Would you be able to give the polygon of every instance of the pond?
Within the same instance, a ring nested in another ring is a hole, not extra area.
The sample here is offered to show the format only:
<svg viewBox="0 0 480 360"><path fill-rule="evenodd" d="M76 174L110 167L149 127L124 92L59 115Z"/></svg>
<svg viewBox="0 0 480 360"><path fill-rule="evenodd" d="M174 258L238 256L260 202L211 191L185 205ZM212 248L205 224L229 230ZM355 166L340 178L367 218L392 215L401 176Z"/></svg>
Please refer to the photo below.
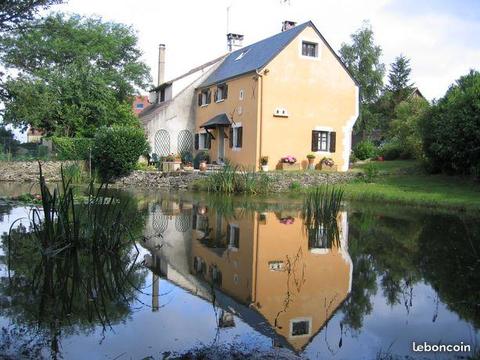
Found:
<svg viewBox="0 0 480 360"><path fill-rule="evenodd" d="M305 228L300 200L280 198L257 200L188 194L116 191L112 195L128 203L129 231L135 242L124 244L120 255L71 253L72 259L54 259L57 267L75 275L52 274L35 242L9 245L7 234L11 226L28 233L32 207L4 203L0 205L0 231L3 235L0 257L0 358L124 359L202 358L353 359L466 358L479 355L480 342L480 221L465 215L425 212L417 209L346 203L337 217L338 233L334 242L327 241L326 228ZM414 352L412 342L417 344L470 346L470 350L451 353ZM69 292L54 291L59 281L68 285Z"/></svg>

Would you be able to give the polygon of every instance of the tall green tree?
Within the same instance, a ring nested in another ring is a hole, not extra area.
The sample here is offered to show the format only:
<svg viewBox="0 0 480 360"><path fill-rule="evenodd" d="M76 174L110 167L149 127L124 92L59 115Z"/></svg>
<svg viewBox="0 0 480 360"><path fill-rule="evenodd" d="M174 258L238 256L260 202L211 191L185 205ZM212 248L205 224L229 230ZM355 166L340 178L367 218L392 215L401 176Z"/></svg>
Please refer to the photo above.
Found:
<svg viewBox="0 0 480 360"><path fill-rule="evenodd" d="M388 76L388 82L387 89L395 93L400 93L406 91L411 90L413 86L410 79L411 68L410 65L410 60L402 54L400 56L396 57L394 62L390 64L390 68Z"/></svg>
<svg viewBox="0 0 480 360"><path fill-rule="evenodd" d="M2 0L0 3L0 32L7 31L17 28L24 25L33 20L40 10L48 8L52 5L64 2L63 0Z"/></svg>
<svg viewBox="0 0 480 360"><path fill-rule="evenodd" d="M148 67L139 60L141 53L137 46L137 37L132 28L119 23L105 22L98 18L88 18L56 14L43 19L34 21L34 25L23 31L13 31L0 40L0 60L7 69L14 70L17 75L10 77L5 83L6 95L3 100L5 105L4 122L25 127L29 125L43 130L48 134L63 136L81 136L92 137L99 126L124 125L138 125L138 121L132 113L130 104L132 95L140 88L146 88L150 80Z"/></svg>
<svg viewBox="0 0 480 360"><path fill-rule="evenodd" d="M374 112L369 108L378 98L383 86L383 79L385 71L385 65L379 60L382 53L382 48L374 43L374 34L369 22L364 22L361 28L351 35L351 44L343 43L340 50L340 55L342 60L358 82L360 86L360 95L361 111L360 118L357 122L355 128L356 132L365 134L377 127L378 119Z"/></svg>

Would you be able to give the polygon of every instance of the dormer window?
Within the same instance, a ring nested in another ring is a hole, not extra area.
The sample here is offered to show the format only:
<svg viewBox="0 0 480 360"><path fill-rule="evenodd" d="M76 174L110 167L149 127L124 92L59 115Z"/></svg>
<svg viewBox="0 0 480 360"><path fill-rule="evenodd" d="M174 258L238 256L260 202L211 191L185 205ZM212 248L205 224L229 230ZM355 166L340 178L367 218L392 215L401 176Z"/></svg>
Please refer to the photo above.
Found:
<svg viewBox="0 0 480 360"><path fill-rule="evenodd" d="M211 103L211 92L209 89L205 89L198 93L198 106L205 106Z"/></svg>
<svg viewBox="0 0 480 360"><path fill-rule="evenodd" d="M302 56L311 57L318 57L318 44L316 43L311 42L307 41L302 41Z"/></svg>
<svg viewBox="0 0 480 360"><path fill-rule="evenodd" d="M228 86L225 84L221 84L223 85L218 85L216 90L215 93L215 101L218 102L224 101L227 97L228 93Z"/></svg>

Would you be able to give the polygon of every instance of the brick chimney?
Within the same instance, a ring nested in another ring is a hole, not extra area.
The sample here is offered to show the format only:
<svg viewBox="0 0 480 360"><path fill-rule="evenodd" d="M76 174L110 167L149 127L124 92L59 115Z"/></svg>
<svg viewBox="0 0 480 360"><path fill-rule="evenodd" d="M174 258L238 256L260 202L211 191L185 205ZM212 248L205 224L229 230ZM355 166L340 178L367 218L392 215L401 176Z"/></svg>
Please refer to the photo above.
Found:
<svg viewBox="0 0 480 360"><path fill-rule="evenodd" d="M228 51L231 52L240 48L244 45L243 44L244 35L231 33L228 33L227 36L227 41Z"/></svg>
<svg viewBox="0 0 480 360"><path fill-rule="evenodd" d="M287 20L286 20L282 22L282 27L281 32L286 31L296 26L296 22L291 21Z"/></svg>
<svg viewBox="0 0 480 360"><path fill-rule="evenodd" d="M165 79L165 44L159 44L159 48L158 67L158 71L157 86L158 86L164 83Z"/></svg>

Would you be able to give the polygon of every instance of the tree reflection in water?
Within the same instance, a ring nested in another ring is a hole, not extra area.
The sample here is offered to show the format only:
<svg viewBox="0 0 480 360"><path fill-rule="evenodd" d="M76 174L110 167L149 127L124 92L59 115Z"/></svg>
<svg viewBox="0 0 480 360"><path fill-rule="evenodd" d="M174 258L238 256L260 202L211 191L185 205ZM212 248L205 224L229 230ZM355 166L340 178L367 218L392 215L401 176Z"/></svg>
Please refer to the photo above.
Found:
<svg viewBox="0 0 480 360"><path fill-rule="evenodd" d="M138 216L137 204L124 196L109 196L107 190L102 187L95 192L91 186L87 197L79 197L65 179L62 191L55 190L53 194L42 183L43 212L37 209L32 210L29 227L21 225L2 236L3 249L8 261L8 269L11 276L0 284L2 299L1 315L11 319L10 326L2 329L0 350L3 354L14 353L39 358L49 349L51 359L61 356L61 338L80 332L86 334L94 332L98 324L103 333L114 324L126 318L131 312L130 306L136 299L136 294L147 274L137 261L139 252L134 242L143 228L142 216Z"/></svg>

